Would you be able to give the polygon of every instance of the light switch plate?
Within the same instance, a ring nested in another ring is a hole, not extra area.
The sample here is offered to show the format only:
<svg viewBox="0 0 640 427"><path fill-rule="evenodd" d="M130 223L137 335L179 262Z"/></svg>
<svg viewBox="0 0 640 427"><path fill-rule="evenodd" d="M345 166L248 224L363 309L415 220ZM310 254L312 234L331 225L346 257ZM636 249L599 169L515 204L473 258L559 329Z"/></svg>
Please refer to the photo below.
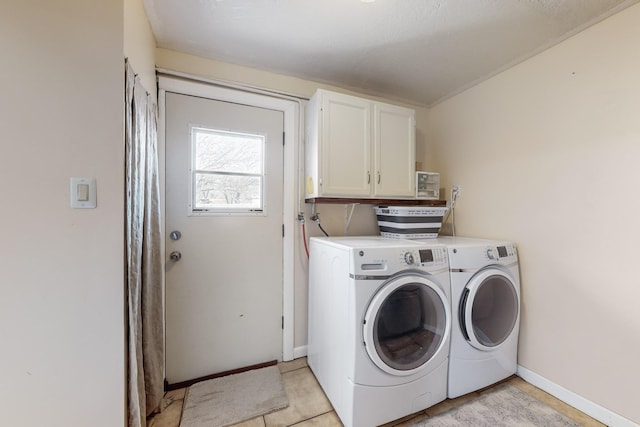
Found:
<svg viewBox="0 0 640 427"><path fill-rule="evenodd" d="M73 177L70 180L70 197L71 207L77 209L89 209L96 208L97 204L96 183L95 178Z"/></svg>

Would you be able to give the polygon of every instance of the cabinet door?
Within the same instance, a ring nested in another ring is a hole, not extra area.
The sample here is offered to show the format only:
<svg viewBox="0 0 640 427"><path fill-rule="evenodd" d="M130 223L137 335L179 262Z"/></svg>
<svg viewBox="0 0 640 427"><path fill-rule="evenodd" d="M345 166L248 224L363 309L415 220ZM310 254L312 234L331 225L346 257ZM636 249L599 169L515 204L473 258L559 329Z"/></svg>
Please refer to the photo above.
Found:
<svg viewBox="0 0 640 427"><path fill-rule="evenodd" d="M320 146L322 153L321 159L320 193L324 196L344 196L365 197L371 195L371 182L373 178L370 166L371 162L371 104L369 100L341 94L324 92L322 107L322 134Z"/></svg>
<svg viewBox="0 0 640 427"><path fill-rule="evenodd" d="M378 197L415 197L415 112L410 109L382 103L374 103L374 158L374 195Z"/></svg>

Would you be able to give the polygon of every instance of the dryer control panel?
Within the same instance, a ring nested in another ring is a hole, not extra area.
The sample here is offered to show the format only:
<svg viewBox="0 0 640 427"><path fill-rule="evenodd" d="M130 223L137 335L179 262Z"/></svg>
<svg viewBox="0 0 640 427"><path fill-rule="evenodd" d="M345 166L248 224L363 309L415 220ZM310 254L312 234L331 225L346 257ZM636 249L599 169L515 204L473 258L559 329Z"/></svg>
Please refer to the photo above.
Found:
<svg viewBox="0 0 640 427"><path fill-rule="evenodd" d="M514 243L496 243L498 244L471 246L467 245L453 246L449 247L450 261L451 269L470 268L481 268L489 264L509 265L518 262L516 246Z"/></svg>
<svg viewBox="0 0 640 427"><path fill-rule="evenodd" d="M488 260L497 260L504 259L510 257L515 257L516 253L515 250L515 246L511 244L507 244L509 245L505 245L491 246L486 248L486 255Z"/></svg>

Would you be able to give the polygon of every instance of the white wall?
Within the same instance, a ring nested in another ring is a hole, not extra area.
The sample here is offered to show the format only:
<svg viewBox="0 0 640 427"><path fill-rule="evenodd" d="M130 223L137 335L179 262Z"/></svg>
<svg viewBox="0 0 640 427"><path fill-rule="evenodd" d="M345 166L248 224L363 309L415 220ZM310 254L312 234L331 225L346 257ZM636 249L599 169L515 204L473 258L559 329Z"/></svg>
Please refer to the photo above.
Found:
<svg viewBox="0 0 640 427"><path fill-rule="evenodd" d="M0 133L0 193L2 197L0 216L1 255L0 260L0 411L3 425L24 426L118 426L124 423L125 391L124 379L123 204L123 2L67 0L31 1L8 0L0 3ZM96 209L72 210L69 206L69 179L73 176L96 177L98 192Z"/></svg>
<svg viewBox="0 0 640 427"><path fill-rule="evenodd" d="M159 68L191 74L190 75L253 86L294 95L299 97L308 98L319 88L340 91L346 93L353 93L348 90L241 66L206 59L187 54L159 48L156 52L156 62ZM302 242L299 224L295 222L298 226L296 233L295 294L295 304L294 347L303 348L307 342L307 261ZM378 234L375 214L372 207L368 205L358 205L346 235ZM320 214L322 225L330 235L344 235L345 214L343 205L324 205L317 205L317 210ZM418 156L430 152L426 140L426 124L428 117L428 109L410 106L416 109L417 132L416 143ZM316 224L310 221L311 205L305 204L303 199L301 205L305 212L307 236L318 236L322 234ZM368 96L366 97L398 104L394 101Z"/></svg>
<svg viewBox="0 0 640 427"><path fill-rule="evenodd" d="M157 100L157 89L155 67L155 51L156 43L143 5L142 0L124 0L124 54L129 60L134 70L138 75L142 84L155 100Z"/></svg>
<svg viewBox="0 0 640 427"><path fill-rule="evenodd" d="M522 299L523 305L519 364L551 381L630 420L640 423L640 318L637 305L640 295L637 267L640 236L640 166L640 6L633 6L539 55L435 107L430 112L430 136L437 170L441 171L444 185L460 184L463 190L455 213L457 235L512 239L518 244L521 261Z"/></svg>

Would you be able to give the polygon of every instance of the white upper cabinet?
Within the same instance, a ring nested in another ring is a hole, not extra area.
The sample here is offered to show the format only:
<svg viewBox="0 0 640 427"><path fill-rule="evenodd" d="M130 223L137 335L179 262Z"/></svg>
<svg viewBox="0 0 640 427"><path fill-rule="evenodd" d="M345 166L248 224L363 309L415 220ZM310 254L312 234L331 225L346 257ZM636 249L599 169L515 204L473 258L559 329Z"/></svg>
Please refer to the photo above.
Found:
<svg viewBox="0 0 640 427"><path fill-rule="evenodd" d="M374 107L374 136L373 165L376 172L374 184L374 196L379 197L415 197L415 114L414 110L393 105L375 102Z"/></svg>
<svg viewBox="0 0 640 427"><path fill-rule="evenodd" d="M415 198L415 112L411 109L319 89L307 105L306 116L306 166L306 197L401 198Z"/></svg>

